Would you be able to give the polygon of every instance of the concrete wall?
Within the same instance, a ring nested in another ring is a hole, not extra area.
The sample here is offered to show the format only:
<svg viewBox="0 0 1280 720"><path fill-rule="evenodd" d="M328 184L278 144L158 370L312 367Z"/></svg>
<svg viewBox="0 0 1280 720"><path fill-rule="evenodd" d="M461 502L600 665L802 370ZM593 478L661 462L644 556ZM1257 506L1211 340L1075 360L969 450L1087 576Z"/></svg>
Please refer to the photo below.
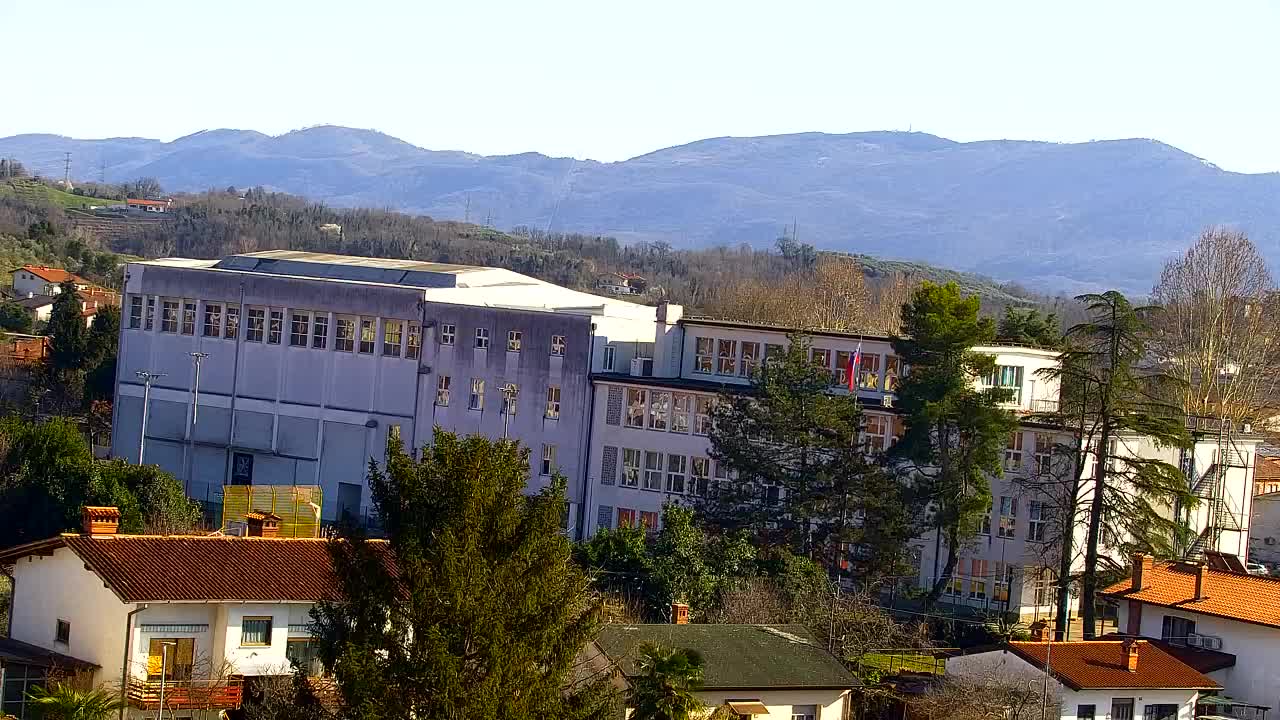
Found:
<svg viewBox="0 0 1280 720"><path fill-rule="evenodd" d="M1163 619L1166 615L1194 620L1196 634L1216 636L1222 639L1221 651L1237 656L1234 667L1208 674L1225 687L1225 694L1242 701L1268 706L1272 708L1280 707L1280 677L1274 667L1275 649L1280 646L1280 629L1143 603L1141 613L1140 634L1151 638L1161 638ZM1119 628L1128 628L1129 603L1122 600L1119 604Z"/></svg>
<svg viewBox="0 0 1280 720"><path fill-rule="evenodd" d="M1271 493L1252 497L1249 548L1249 557L1251 561L1265 564L1273 568L1280 567L1280 493Z"/></svg>
<svg viewBox="0 0 1280 720"><path fill-rule="evenodd" d="M696 693L709 708L716 708L731 700L754 700L763 704L770 710L768 715L753 715L753 720L792 720L793 714L809 706L815 706L815 720L843 720L849 699L849 690L814 689L810 690L764 690L710 690Z"/></svg>
<svg viewBox="0 0 1280 720"><path fill-rule="evenodd" d="M83 561L68 548L59 548L50 556L28 556L17 561L13 569L14 587L10 635L15 639L94 663L102 667L95 676L94 681L119 687L127 613L132 608L123 604L115 594L105 587L97 575L85 569ZM70 622L69 645L55 642L56 624L59 619Z"/></svg>

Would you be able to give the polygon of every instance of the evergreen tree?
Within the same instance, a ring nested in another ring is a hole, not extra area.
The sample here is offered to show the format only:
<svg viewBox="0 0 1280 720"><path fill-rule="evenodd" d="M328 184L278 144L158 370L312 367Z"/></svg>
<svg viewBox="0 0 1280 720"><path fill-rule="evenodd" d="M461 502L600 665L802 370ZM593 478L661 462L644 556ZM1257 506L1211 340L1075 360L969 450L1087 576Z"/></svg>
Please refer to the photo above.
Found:
<svg viewBox="0 0 1280 720"><path fill-rule="evenodd" d="M388 537L386 543L364 539L356 531L330 545L337 579L337 600L319 604L313 611L321 658L337 679L342 703L340 715L353 720L413 719L524 720L607 717L611 704L600 682L570 687L574 660L598 628L598 602L590 596L586 575L570 562L570 544L562 531L563 477L535 497L522 494L530 473L527 451L510 442L458 436L439 430L417 461L392 442L385 469L371 463L369 481L373 502Z"/></svg>
<svg viewBox="0 0 1280 720"><path fill-rule="evenodd" d="M996 336L999 341L1052 348L1060 347L1062 336L1057 316L1053 313L1042 313L1034 308L1018 309L1010 306L1005 308L1005 312L999 323Z"/></svg>
<svg viewBox="0 0 1280 720"><path fill-rule="evenodd" d="M88 372L85 381L85 401L103 400L112 401L114 397L118 339L120 330L120 309L113 306L107 306L99 309L87 334L85 366Z"/></svg>
<svg viewBox="0 0 1280 720"><path fill-rule="evenodd" d="M1002 476L1002 458L1010 433L1018 426L1014 415L1000 406L1008 399L1008 390L975 388L979 379L994 371L994 358L972 351L973 347L994 341L995 329L991 319L979 317L979 298L963 296L954 282L942 286L925 281L902 310L904 337L895 338L892 346L910 370L898 385L898 404L906 414L904 435L890 453L912 471L919 491L932 503L928 520L946 546L947 559L926 597L927 606L936 603L957 565L964 543L977 534L981 518L991 511L990 477Z"/></svg>
<svg viewBox="0 0 1280 720"><path fill-rule="evenodd" d="M711 435L713 457L729 469L735 480L717 485L700 505L707 522L721 529L746 529L767 545L785 546L800 555L821 560L833 570L849 554L858 559L863 577L875 573L892 574L904 557L906 541L912 536L912 494L873 461L859 438L865 418L855 396L831 393L832 378L828 370L810 361L808 339L796 334L781 357L772 358L756 372L749 392L724 395L716 407Z"/></svg>
<svg viewBox="0 0 1280 720"><path fill-rule="evenodd" d="M26 309L14 302L2 302L0 306L0 330L18 333L31 333L33 321Z"/></svg>
<svg viewBox="0 0 1280 720"><path fill-rule="evenodd" d="M69 280L61 284L59 293L54 301L46 330L51 339L49 366L54 373L60 374L84 369L87 336L86 325L82 316L81 299L73 282Z"/></svg>
<svg viewBox="0 0 1280 720"><path fill-rule="evenodd" d="M1093 469L1080 599L1085 639L1094 637L1096 622L1096 598L1104 520L1110 532L1112 549L1123 558L1138 550L1169 557L1188 542L1185 526L1168 508L1187 508L1196 502L1181 471L1169 463L1127 450L1127 444L1151 442L1158 447L1186 448L1190 442L1181 409L1167 401L1177 381L1149 366L1146 340L1156 308L1132 306L1120 292L1111 291L1077 297L1088 309L1090 320L1072 327L1067 334L1068 349L1062 355L1058 374L1064 388L1062 414L1068 421L1080 417L1077 435L1081 456L1089 455ZM1064 593L1066 578L1060 578L1059 595ZM1071 542L1065 542L1063 553L1071 552Z"/></svg>
<svg viewBox="0 0 1280 720"><path fill-rule="evenodd" d="M699 653L688 649L669 649L646 643L639 648L639 656L636 661L636 677L632 680L627 703L632 709L631 720L690 720L704 710L704 705L697 695L703 684L705 662Z"/></svg>

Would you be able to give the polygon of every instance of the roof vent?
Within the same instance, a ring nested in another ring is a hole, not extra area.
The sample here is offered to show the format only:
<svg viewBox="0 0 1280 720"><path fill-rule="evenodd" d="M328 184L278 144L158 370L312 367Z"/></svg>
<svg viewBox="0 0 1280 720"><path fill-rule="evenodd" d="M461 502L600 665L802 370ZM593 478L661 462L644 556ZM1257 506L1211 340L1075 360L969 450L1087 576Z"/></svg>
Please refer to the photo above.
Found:
<svg viewBox="0 0 1280 720"><path fill-rule="evenodd" d="M82 532L87 535L114 535L118 533L118 529L120 517L120 512L117 507L105 506L85 506L82 510Z"/></svg>

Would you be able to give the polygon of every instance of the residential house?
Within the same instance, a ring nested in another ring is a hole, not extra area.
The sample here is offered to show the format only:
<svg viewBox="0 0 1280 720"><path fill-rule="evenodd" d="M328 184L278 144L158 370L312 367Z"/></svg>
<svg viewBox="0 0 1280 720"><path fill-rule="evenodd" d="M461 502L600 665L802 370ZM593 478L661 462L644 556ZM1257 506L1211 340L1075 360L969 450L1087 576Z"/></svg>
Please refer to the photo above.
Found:
<svg viewBox="0 0 1280 720"><path fill-rule="evenodd" d="M1260 495L1280 492L1280 457L1265 455L1259 452L1255 455L1254 470L1254 495Z"/></svg>
<svg viewBox="0 0 1280 720"><path fill-rule="evenodd" d="M251 537L117 535L119 512L114 508L85 508L83 533L64 535L0 551L0 565L13 581L10 638L73 659L92 670L93 683L124 688L131 719L152 718L158 708L160 682L165 681L166 708L194 720L216 720L221 711L238 708L245 678L290 673L294 662L317 675L316 650L308 630L310 608L316 601L332 598L335 584L325 540L271 537L278 526L273 521L249 523Z"/></svg>
<svg viewBox="0 0 1280 720"><path fill-rule="evenodd" d="M127 210L131 212L150 213L164 213L171 210L173 203L172 199L163 199L159 200L147 199L135 199L131 198L126 200L126 204Z"/></svg>
<svg viewBox="0 0 1280 720"><path fill-rule="evenodd" d="M1234 665L1207 674L1223 686L1227 695L1238 701L1261 707L1280 708L1280 675L1273 664L1280 641L1280 579L1250 575L1240 567L1233 571L1220 567L1177 562L1156 562L1149 556L1135 556L1133 576L1106 589L1101 594L1118 605L1118 627L1128 635L1159 639L1174 645L1208 649L1235 656Z"/></svg>
<svg viewBox="0 0 1280 720"><path fill-rule="evenodd" d="M589 653L603 655L628 683L637 676L636 662L642 645L649 643L665 648L691 649L699 653L705 662L703 687L696 694L710 711L727 705L740 717L756 720L842 720L847 716L853 690L861 686L858 680L801 625L638 624L634 625L613 624L604 626Z"/></svg>
<svg viewBox="0 0 1280 720"><path fill-rule="evenodd" d="M615 295L632 295L643 294L647 286L647 282L641 275L619 272L610 272L597 276L597 290Z"/></svg>
<svg viewBox="0 0 1280 720"><path fill-rule="evenodd" d="M83 674L91 674L98 669L95 665L34 645L9 638L4 635L6 628L0 627L0 717L13 717L19 720L37 720L40 716L28 694L36 688L45 687L52 680L73 681Z"/></svg>
<svg viewBox="0 0 1280 720"><path fill-rule="evenodd" d="M989 681L1032 685L1048 677L1048 693L1056 699L1062 720L1193 720L1202 693L1221 690L1220 684L1155 644L1141 639L1122 639L1060 642L1010 642L994 649L985 649L949 659L946 665L946 675L966 678L978 683Z"/></svg>
<svg viewBox="0 0 1280 720"><path fill-rule="evenodd" d="M52 296L61 292L61 284L68 281L74 282L77 290L82 291L89 289L93 284L81 277L64 269L38 265L25 265L12 271L12 285L15 295L19 297L44 296Z"/></svg>
<svg viewBox="0 0 1280 720"><path fill-rule="evenodd" d="M13 271L13 293L17 304L28 312L34 323L48 323L56 297L61 291L61 283L68 281L74 282L81 301L81 314L87 326L91 326L94 318L100 308L109 305L120 306L120 295L109 289L96 285L81 277L63 269L44 266L25 265Z"/></svg>

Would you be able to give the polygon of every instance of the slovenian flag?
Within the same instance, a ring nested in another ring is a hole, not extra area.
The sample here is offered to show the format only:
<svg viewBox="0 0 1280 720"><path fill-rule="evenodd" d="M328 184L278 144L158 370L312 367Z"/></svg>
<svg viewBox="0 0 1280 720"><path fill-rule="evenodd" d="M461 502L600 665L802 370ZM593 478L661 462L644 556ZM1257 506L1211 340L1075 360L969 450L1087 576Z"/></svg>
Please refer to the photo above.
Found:
<svg viewBox="0 0 1280 720"><path fill-rule="evenodd" d="M851 356L848 369L848 389L851 393L856 391L856 375L857 369L860 363L861 351L861 340Z"/></svg>

